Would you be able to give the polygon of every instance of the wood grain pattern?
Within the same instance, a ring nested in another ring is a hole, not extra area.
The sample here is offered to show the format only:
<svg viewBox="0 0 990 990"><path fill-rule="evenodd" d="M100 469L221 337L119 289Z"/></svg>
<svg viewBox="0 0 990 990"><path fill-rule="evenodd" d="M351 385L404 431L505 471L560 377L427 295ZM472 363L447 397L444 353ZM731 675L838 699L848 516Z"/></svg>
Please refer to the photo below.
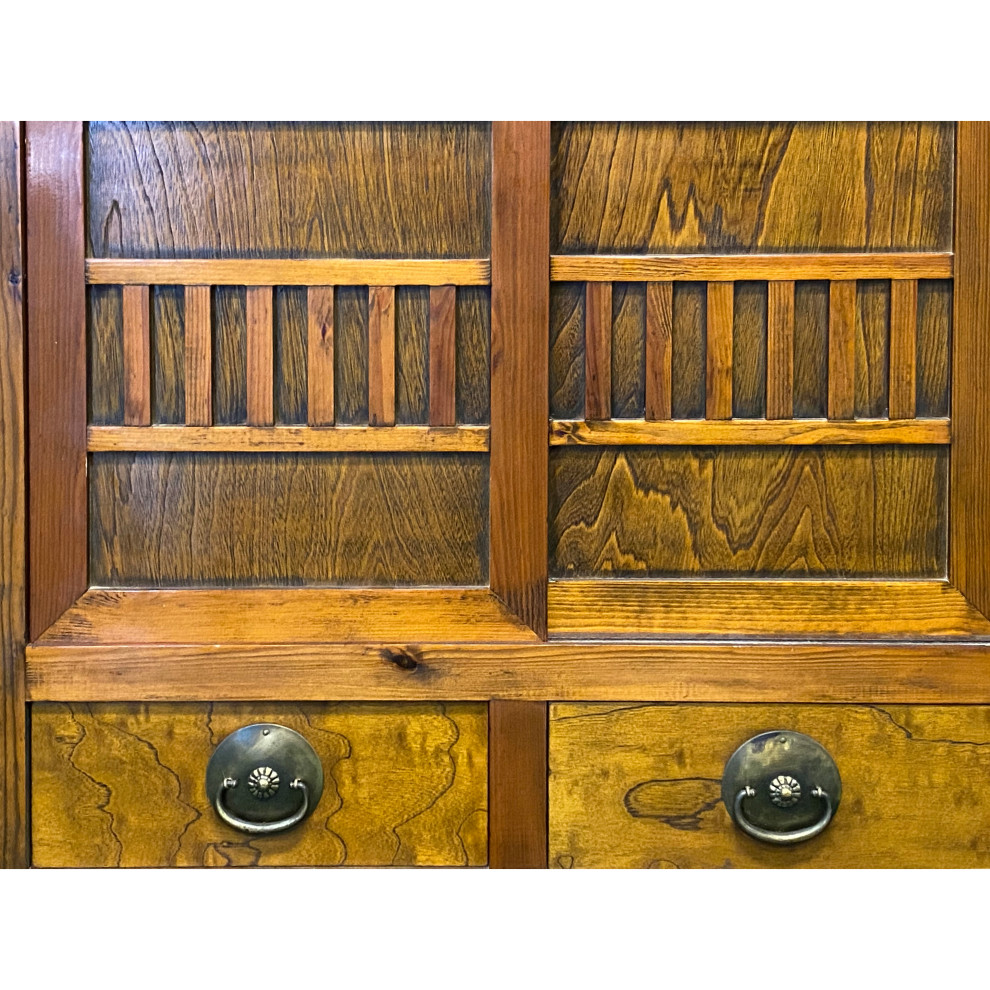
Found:
<svg viewBox="0 0 990 990"><path fill-rule="evenodd" d="M806 419L788 420L749 420L737 419L730 422L688 420L658 421L615 420L592 423L579 420L552 420L550 426L550 446L588 445L744 445L937 444L942 445L951 443L950 421L946 419L918 420L861 420L842 422ZM123 431L110 427L90 427L89 436L112 436Z"/></svg>
<svg viewBox="0 0 990 990"><path fill-rule="evenodd" d="M185 418L184 346L183 313L184 287L154 287L151 292L153 313L152 320L152 422L165 424L182 424Z"/></svg>
<svg viewBox="0 0 990 990"><path fill-rule="evenodd" d="M21 162L22 140L18 123L0 120L0 273L4 274L0 288L0 467L0 775L0 868L25 867L28 863L28 827L25 677L23 652L26 632L26 534L24 348L24 313L23 308L24 262L22 245Z"/></svg>
<svg viewBox="0 0 990 990"><path fill-rule="evenodd" d="M335 305L335 416L337 424L352 425L367 425L369 421L369 381L370 365L369 342L369 293L364 287L341 287L336 290Z"/></svg>
<svg viewBox="0 0 990 990"><path fill-rule="evenodd" d="M117 286L93 286L87 292L88 409L90 423L122 425L124 417L123 321L122 288Z"/></svg>
<svg viewBox="0 0 990 990"><path fill-rule="evenodd" d="M369 356L368 389L369 426L391 426L395 424L395 305L395 288L390 286L373 286L369 288L368 317L368 352Z"/></svg>
<svg viewBox="0 0 990 990"><path fill-rule="evenodd" d="M608 282L597 283L589 282L586 286L585 329L585 420L609 420L612 414L611 350L612 346L612 285Z"/></svg>
<svg viewBox="0 0 990 990"><path fill-rule="evenodd" d="M884 280L860 280L856 287L854 414L856 418L877 418L887 416L889 409L891 322L891 282ZM896 417L909 420L912 416Z"/></svg>
<svg viewBox="0 0 990 990"><path fill-rule="evenodd" d="M308 420L311 425L320 426L332 425L334 421L334 289L328 286L314 286L307 290L308 345L307 354L307 400Z"/></svg>
<svg viewBox="0 0 990 990"><path fill-rule="evenodd" d="M725 420L732 418L732 343L733 321L733 284L728 282L709 282L707 288L706 377L706 418L710 420Z"/></svg>
<svg viewBox="0 0 990 990"><path fill-rule="evenodd" d="M151 424L150 295L149 286L124 286L122 294L123 322L124 417L124 424L130 426L145 426Z"/></svg>
<svg viewBox="0 0 990 990"><path fill-rule="evenodd" d="M186 425L209 426L212 422L212 337L209 287L198 285L185 288L184 331Z"/></svg>
<svg viewBox="0 0 990 990"><path fill-rule="evenodd" d="M87 128L87 186L89 254L95 257L275 259L318 258L485 258L489 257L491 130L489 123L271 122L91 122ZM378 277L370 281L352 280L349 284L403 284L403 279ZM264 278L262 284L288 284L277 278Z"/></svg>
<svg viewBox="0 0 990 990"><path fill-rule="evenodd" d="M828 362L828 418L837 420L854 418L855 373L856 283L849 281L833 282L829 286Z"/></svg>
<svg viewBox="0 0 990 990"><path fill-rule="evenodd" d="M624 283L612 288L612 324L611 347L611 416L615 418L642 418L645 414L646 336L646 283Z"/></svg>
<svg viewBox="0 0 990 990"><path fill-rule="evenodd" d="M83 152L80 122L27 122L25 132L25 151L28 343L28 468L31 480L28 514L31 577L28 608L30 638L36 638L75 600L87 584L86 557L86 309L83 275Z"/></svg>
<svg viewBox="0 0 990 990"><path fill-rule="evenodd" d="M779 868L974 867L990 865L990 801L978 783L990 769L990 711L985 707L859 705L850 706L640 705L552 705L550 716L550 862L556 867L766 867ZM719 796L724 763L738 745L759 732L782 727L808 734L823 744L836 761L842 780L842 799L832 823L819 838L789 847L777 847L753 840L732 824Z"/></svg>
<svg viewBox="0 0 990 990"><path fill-rule="evenodd" d="M952 179L954 132L952 123L626 123L580 122L554 124L552 135L552 178L551 243L554 254L869 251L949 251L952 245Z"/></svg>
<svg viewBox="0 0 990 990"><path fill-rule="evenodd" d="M542 702L516 701L493 701L489 707L489 812L490 830L489 863L492 868L547 868L547 704Z"/></svg>
<svg viewBox="0 0 990 990"><path fill-rule="evenodd" d="M990 336L990 185L990 122L960 122L958 132L956 223L956 247L959 263L954 289L952 368L952 415L955 429L951 465L951 480L949 573L954 585L984 614L990 613L990 511L990 494L986 482L990 453Z"/></svg>
<svg viewBox="0 0 990 990"><path fill-rule="evenodd" d="M245 295L246 339L247 424L254 426L271 426L274 422L274 350L273 327L273 290L271 286L247 287Z"/></svg>
<svg viewBox="0 0 990 990"><path fill-rule="evenodd" d="M553 418L576 418L584 415L585 371L584 355L585 319L585 286L581 283L552 283L549 296L550 316L549 390L550 394L549 411Z"/></svg>
<svg viewBox="0 0 990 990"><path fill-rule="evenodd" d="M483 704L268 704L259 705L39 705L32 723L33 787L33 862L35 866L333 866L477 866L486 864L486 710ZM297 730L313 745L324 767L324 791L318 807L300 827L282 834L260 838L245 835L220 822L205 791L205 766L216 744L243 724L269 720Z"/></svg>
<svg viewBox="0 0 990 990"><path fill-rule="evenodd" d="M794 411L793 393L794 371L794 317L795 284L793 280L775 280L768 283L767 311L768 315L767 359L767 402L766 415L768 420L792 419Z"/></svg>
<svg viewBox="0 0 990 990"><path fill-rule="evenodd" d="M429 311L430 287L405 286L396 288L395 306L396 342L396 419L398 424L424 425L429 422Z"/></svg>
<svg viewBox="0 0 990 990"><path fill-rule="evenodd" d="M456 420L456 287L452 286L431 287L429 301L429 421L431 425L452 426Z"/></svg>
<svg viewBox="0 0 990 990"><path fill-rule="evenodd" d="M826 417L827 408L829 283L821 281L802 281L795 284L794 379L794 416L799 417Z"/></svg>
<svg viewBox="0 0 990 990"><path fill-rule="evenodd" d="M242 287L219 286L212 289L212 359L211 366L212 422L218 425L244 425L247 421L247 332L246 289Z"/></svg>
<svg viewBox="0 0 990 990"><path fill-rule="evenodd" d="M731 393L733 418L765 418L767 404L767 349L768 327L767 303L768 295L767 282L734 282L732 289L732 324L731 333L732 355L732 378Z"/></svg>
<svg viewBox="0 0 990 990"><path fill-rule="evenodd" d="M554 449L550 464L550 572L556 577L607 576L655 577L693 575L807 575L842 577L906 576L943 577L945 572L946 447L874 447L658 448Z"/></svg>
<svg viewBox="0 0 990 990"><path fill-rule="evenodd" d="M675 419L703 419L705 415L706 397L705 371L706 367L706 347L705 340L706 324L707 290L704 283L675 283L673 290L672 395L672 414Z"/></svg>
<svg viewBox="0 0 990 990"><path fill-rule="evenodd" d="M192 454L99 454L90 459L90 583L134 587L299 585L308 584L411 585L478 585L486 582L488 548L487 465L483 455L461 454Z"/></svg>
<svg viewBox="0 0 990 990"><path fill-rule="evenodd" d="M681 579L672 581L551 581L548 599L549 633L557 637L604 636L699 637L710 639L753 637L776 639L801 638L863 638L906 639L914 637L986 637L990 632L990 622L944 581L704 581Z"/></svg>
<svg viewBox="0 0 990 990"><path fill-rule="evenodd" d="M915 416L917 386L916 363L918 289L917 280L896 280L891 283L890 317L889 402L889 416L893 419L907 419Z"/></svg>
<svg viewBox="0 0 990 990"><path fill-rule="evenodd" d="M546 276L549 251L549 158L550 128L547 122L497 122L493 123L491 345L491 588L517 615L541 636L546 633L547 523L547 465L549 284Z"/></svg>
<svg viewBox="0 0 990 990"><path fill-rule="evenodd" d="M487 424L490 420L491 356L491 295L489 287L479 286L458 287L456 294L455 340L456 344L456 405L455 422L466 424Z"/></svg>
<svg viewBox="0 0 990 990"><path fill-rule="evenodd" d="M273 411L275 425L302 425L308 423L308 377L307 358L309 343L307 288L290 286L274 287L273 296L274 307L273 318L274 353L273 358Z"/></svg>
<svg viewBox="0 0 990 990"><path fill-rule="evenodd" d="M670 420L672 413L672 383L673 286L671 282L649 282L647 286L645 404L645 420Z"/></svg>
<svg viewBox="0 0 990 990"><path fill-rule="evenodd" d="M950 407L949 380L953 308L953 285L952 281L922 280L918 285L917 394L916 416L948 416Z"/></svg>

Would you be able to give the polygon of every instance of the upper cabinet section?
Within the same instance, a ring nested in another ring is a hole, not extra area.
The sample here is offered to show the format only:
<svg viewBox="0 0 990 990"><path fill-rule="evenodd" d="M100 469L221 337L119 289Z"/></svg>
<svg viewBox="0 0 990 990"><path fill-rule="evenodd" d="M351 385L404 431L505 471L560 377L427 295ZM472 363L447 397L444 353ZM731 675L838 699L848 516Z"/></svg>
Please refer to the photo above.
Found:
<svg viewBox="0 0 990 990"><path fill-rule="evenodd" d="M738 123L558 123L552 127L551 252L555 254L937 251L952 251L952 209L954 126L950 123Z"/></svg>

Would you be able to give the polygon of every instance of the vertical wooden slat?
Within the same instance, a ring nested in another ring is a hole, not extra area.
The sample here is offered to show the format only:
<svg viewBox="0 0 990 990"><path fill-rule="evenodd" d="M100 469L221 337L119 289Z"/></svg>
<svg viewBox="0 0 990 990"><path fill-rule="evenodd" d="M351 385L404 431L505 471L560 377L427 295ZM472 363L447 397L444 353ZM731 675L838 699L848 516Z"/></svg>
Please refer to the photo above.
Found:
<svg viewBox="0 0 990 990"><path fill-rule="evenodd" d="M38 638L87 588L86 403L86 324L84 264L82 123L77 122L28 122L25 130L27 227L28 397L30 502L29 509L29 556L31 571L29 606L30 637Z"/></svg>
<svg viewBox="0 0 990 990"><path fill-rule="evenodd" d="M308 348L307 355L307 397L308 423L318 426L334 425L334 290L332 286L312 286L307 289Z"/></svg>
<svg viewBox="0 0 990 990"><path fill-rule="evenodd" d="M456 286L430 287L429 307L429 424L439 426L450 426L456 424Z"/></svg>
<svg viewBox="0 0 990 990"><path fill-rule="evenodd" d="M646 333L645 420L670 420L672 413L672 364L673 282L653 282L647 284Z"/></svg>
<svg viewBox="0 0 990 990"><path fill-rule="evenodd" d="M490 581L492 590L525 623L545 638L548 566L547 541L548 415L549 227L550 122L494 122L492 132L492 220L490 496Z"/></svg>
<svg viewBox="0 0 990 990"><path fill-rule="evenodd" d="M274 351L273 328L273 288L269 286L253 286L246 289L245 309L247 346L246 353L247 425L266 426L274 424Z"/></svg>
<svg viewBox="0 0 990 990"><path fill-rule="evenodd" d="M892 419L910 419L916 416L916 397L918 280L891 280L890 314L889 399L888 416Z"/></svg>
<svg viewBox="0 0 990 990"><path fill-rule="evenodd" d="M983 613L990 616L990 485L986 484L990 471L990 279L990 122L960 122L957 131L954 302L951 395L952 421L952 446L950 462L950 507L949 580Z"/></svg>
<svg viewBox="0 0 990 990"><path fill-rule="evenodd" d="M0 442L0 772L0 869L28 866L28 822L24 653L26 613L25 588L25 453L23 275L20 169L21 142L18 123L0 120L0 274Z"/></svg>
<svg viewBox="0 0 990 990"><path fill-rule="evenodd" d="M856 320L856 282L852 280L839 280L830 282L828 334L828 394L827 415L829 419L846 420L853 418L855 409L855 342Z"/></svg>
<svg viewBox="0 0 990 990"><path fill-rule="evenodd" d="M795 321L795 281L769 281L768 286L767 313L768 325L767 350L767 419L790 419L793 415L794 329Z"/></svg>
<svg viewBox="0 0 990 990"><path fill-rule="evenodd" d="M185 381L185 421L187 425L209 426L212 422L212 335L210 301L211 290L209 286L185 286L184 301L184 359Z"/></svg>
<svg viewBox="0 0 990 990"><path fill-rule="evenodd" d="M706 375L706 418L712 420L725 420L732 418L732 355L733 333L733 294L734 286L732 282L709 282L707 292Z"/></svg>
<svg viewBox="0 0 990 990"><path fill-rule="evenodd" d="M588 282L586 286L585 387L585 419L590 421L611 419L611 352L612 330L612 282Z"/></svg>
<svg viewBox="0 0 990 990"><path fill-rule="evenodd" d="M489 865L493 868L546 868L548 851L547 839L548 825L548 705L542 702L514 701L492 701L489 706Z"/></svg>
<svg viewBox="0 0 990 990"><path fill-rule="evenodd" d="M394 286L371 286L369 290L368 321L369 359L368 383L369 423L373 426L389 426L395 424L395 373Z"/></svg>
<svg viewBox="0 0 990 990"><path fill-rule="evenodd" d="M150 287L146 286L126 286L122 287L124 389L124 424L134 426L150 425L151 421Z"/></svg>

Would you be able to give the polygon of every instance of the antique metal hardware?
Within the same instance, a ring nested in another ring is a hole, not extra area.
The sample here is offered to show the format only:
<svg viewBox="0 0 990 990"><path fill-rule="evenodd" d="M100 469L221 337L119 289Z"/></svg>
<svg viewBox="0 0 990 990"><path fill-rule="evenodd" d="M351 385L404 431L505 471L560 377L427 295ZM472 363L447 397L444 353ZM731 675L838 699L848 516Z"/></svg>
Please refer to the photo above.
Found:
<svg viewBox="0 0 990 990"><path fill-rule="evenodd" d="M789 845L808 840L821 833L829 825L841 798L841 780L835 762L820 743L806 735L788 730L774 730L754 736L737 749L726 763L722 781L722 799L735 824L753 838L776 845Z"/></svg>
<svg viewBox="0 0 990 990"><path fill-rule="evenodd" d="M323 788L323 768L318 756L304 737L288 727L271 723L259 723L240 728L225 738L213 753L207 766L206 785L217 815L225 822L238 830L255 835L266 835L288 830L303 821L319 802Z"/></svg>

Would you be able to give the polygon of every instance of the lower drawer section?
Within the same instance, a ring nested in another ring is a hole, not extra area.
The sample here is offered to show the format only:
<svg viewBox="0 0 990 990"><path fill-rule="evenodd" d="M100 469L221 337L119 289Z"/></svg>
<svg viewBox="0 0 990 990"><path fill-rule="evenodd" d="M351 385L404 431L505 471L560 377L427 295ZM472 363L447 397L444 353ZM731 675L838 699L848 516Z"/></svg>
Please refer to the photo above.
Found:
<svg viewBox="0 0 990 990"><path fill-rule="evenodd" d="M990 708L953 706L712 705L555 704L550 712L550 865L557 867L973 867L990 865ZM734 826L721 800L721 778L727 758L748 738L773 729L798 731L816 738L833 756L842 778L842 800L833 821L819 837L788 847L774 847L751 838Z"/></svg>
<svg viewBox="0 0 990 990"><path fill-rule="evenodd" d="M316 703L294 704L44 704L32 708L32 856L34 865L52 867L286 865L383 865L476 866L487 862L487 705L474 703L428 704ZM324 790L317 808L299 827L283 833L256 838L233 829L218 818L206 793L205 772L211 754L222 739L242 726L258 722L278 722L300 732L318 753L324 772Z"/></svg>

